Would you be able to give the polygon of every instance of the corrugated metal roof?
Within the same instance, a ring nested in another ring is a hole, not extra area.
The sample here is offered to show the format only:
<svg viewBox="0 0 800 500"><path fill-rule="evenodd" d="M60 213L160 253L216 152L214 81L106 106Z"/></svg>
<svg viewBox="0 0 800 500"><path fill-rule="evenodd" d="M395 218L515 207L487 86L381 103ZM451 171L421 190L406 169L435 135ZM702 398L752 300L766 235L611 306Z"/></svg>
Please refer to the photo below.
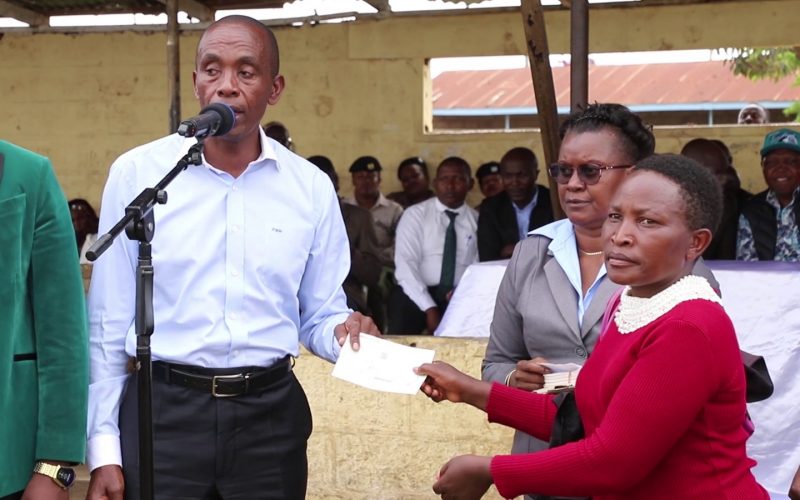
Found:
<svg viewBox="0 0 800 500"><path fill-rule="evenodd" d="M123 13L159 13L164 12L165 0L116 0L112 1L100 0L5 0L5 3L40 14L48 16L59 15L73 15ZM193 0L198 4L214 9L259 8L282 8L284 4L293 0L261 0L257 1L205 0Z"/></svg>
<svg viewBox="0 0 800 500"><path fill-rule="evenodd" d="M34 26L47 26L49 16L135 13L152 14L164 13L166 0L0 0L0 17L11 17ZM298 0L179 0L179 9L186 12L193 17L198 17L202 20L211 20L216 10L243 9L281 8L288 3L293 3ZM599 3L589 0L592 9L618 7L631 8L670 5L712 3L721 4L736 2L742 0L595 0ZM390 0L360 0L372 7L382 16L394 14ZM568 8L571 0L561 0L560 4L546 5L545 9L551 10ZM484 0L445 0L451 3L467 2L471 6L482 4ZM471 13L487 12L483 9L465 9L461 10ZM310 20L316 18L316 14L307 16ZM432 13L436 10L423 10L424 13ZM391 0L396 4L404 0ZM510 9L519 8L513 5Z"/></svg>
<svg viewBox="0 0 800 500"><path fill-rule="evenodd" d="M730 68L720 61L639 65L589 66L589 101L624 103L631 106L709 103L738 103L800 100L800 87L793 86L795 78L787 77L777 81L768 80L752 81L742 76L733 75ZM536 106L530 71L527 67L518 69L453 71L444 72L433 79L433 102L435 110L458 109L499 109L530 108ZM568 107L570 92L570 67L553 67L553 78L559 107Z"/></svg>

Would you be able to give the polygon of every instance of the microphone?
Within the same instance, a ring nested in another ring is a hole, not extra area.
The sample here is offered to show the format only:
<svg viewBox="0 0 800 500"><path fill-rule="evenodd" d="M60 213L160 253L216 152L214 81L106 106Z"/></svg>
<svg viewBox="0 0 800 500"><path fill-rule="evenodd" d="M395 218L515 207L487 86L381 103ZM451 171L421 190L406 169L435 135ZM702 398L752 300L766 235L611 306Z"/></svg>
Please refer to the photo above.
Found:
<svg viewBox="0 0 800 500"><path fill-rule="evenodd" d="M185 137L191 137L204 138L210 136L220 136L229 132L235 126L235 114L233 110L229 105L222 103L214 103L202 109L199 115L188 119L181 122L178 128L177 133Z"/></svg>

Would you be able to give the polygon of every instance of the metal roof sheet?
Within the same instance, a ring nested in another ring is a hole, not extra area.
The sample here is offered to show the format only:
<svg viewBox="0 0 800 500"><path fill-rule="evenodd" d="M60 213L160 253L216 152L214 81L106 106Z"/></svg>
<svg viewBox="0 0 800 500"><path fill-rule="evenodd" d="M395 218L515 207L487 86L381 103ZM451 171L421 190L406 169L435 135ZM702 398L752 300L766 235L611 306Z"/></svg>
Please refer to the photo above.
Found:
<svg viewBox="0 0 800 500"><path fill-rule="evenodd" d="M589 67L589 101L618 102L630 105L659 105L666 106L678 104L713 103L781 102L800 100L800 87L794 86L795 77L787 77L777 81L767 80L752 81L742 76L733 75L732 70L721 61L604 66L594 65ZM531 108L536 106L530 68L518 69L447 71L433 79L433 102L435 110L458 109L498 109ZM570 67L553 67L553 76L558 107L568 107L570 95Z"/></svg>

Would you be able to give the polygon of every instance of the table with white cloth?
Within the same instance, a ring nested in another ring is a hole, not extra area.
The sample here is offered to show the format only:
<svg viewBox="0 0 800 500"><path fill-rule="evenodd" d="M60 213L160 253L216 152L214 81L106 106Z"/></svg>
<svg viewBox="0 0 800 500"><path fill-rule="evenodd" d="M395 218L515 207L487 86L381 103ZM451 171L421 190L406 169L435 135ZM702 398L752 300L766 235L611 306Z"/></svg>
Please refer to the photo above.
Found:
<svg viewBox="0 0 800 500"><path fill-rule="evenodd" d="M723 304L734 324L741 349L764 357L775 387L775 393L765 401L749 404L748 408L756 428L754 435L748 440L748 454L759 463L754 469L755 478L770 492L773 499L785 499L794 474L800 464L800 342L800 263L721 261L706 261L720 284ZM508 262L504 260L474 264L467 269L454 293L446 312L434 335L445 337L488 337L498 289Z"/></svg>

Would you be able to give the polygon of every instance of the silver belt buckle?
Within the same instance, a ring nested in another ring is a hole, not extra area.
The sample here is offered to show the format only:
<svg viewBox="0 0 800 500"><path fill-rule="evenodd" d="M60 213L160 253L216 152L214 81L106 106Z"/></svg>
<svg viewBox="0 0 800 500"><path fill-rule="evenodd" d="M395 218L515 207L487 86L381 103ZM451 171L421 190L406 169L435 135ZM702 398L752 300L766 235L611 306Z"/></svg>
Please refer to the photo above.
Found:
<svg viewBox="0 0 800 500"><path fill-rule="evenodd" d="M218 375L212 377L212 388L211 392L213 397L219 398L232 397L240 395L246 393L248 388L249 382L249 374L234 374L232 375ZM245 386L244 391L237 394L221 394L217 392L218 385L218 380L234 380L239 378L245 382Z"/></svg>

